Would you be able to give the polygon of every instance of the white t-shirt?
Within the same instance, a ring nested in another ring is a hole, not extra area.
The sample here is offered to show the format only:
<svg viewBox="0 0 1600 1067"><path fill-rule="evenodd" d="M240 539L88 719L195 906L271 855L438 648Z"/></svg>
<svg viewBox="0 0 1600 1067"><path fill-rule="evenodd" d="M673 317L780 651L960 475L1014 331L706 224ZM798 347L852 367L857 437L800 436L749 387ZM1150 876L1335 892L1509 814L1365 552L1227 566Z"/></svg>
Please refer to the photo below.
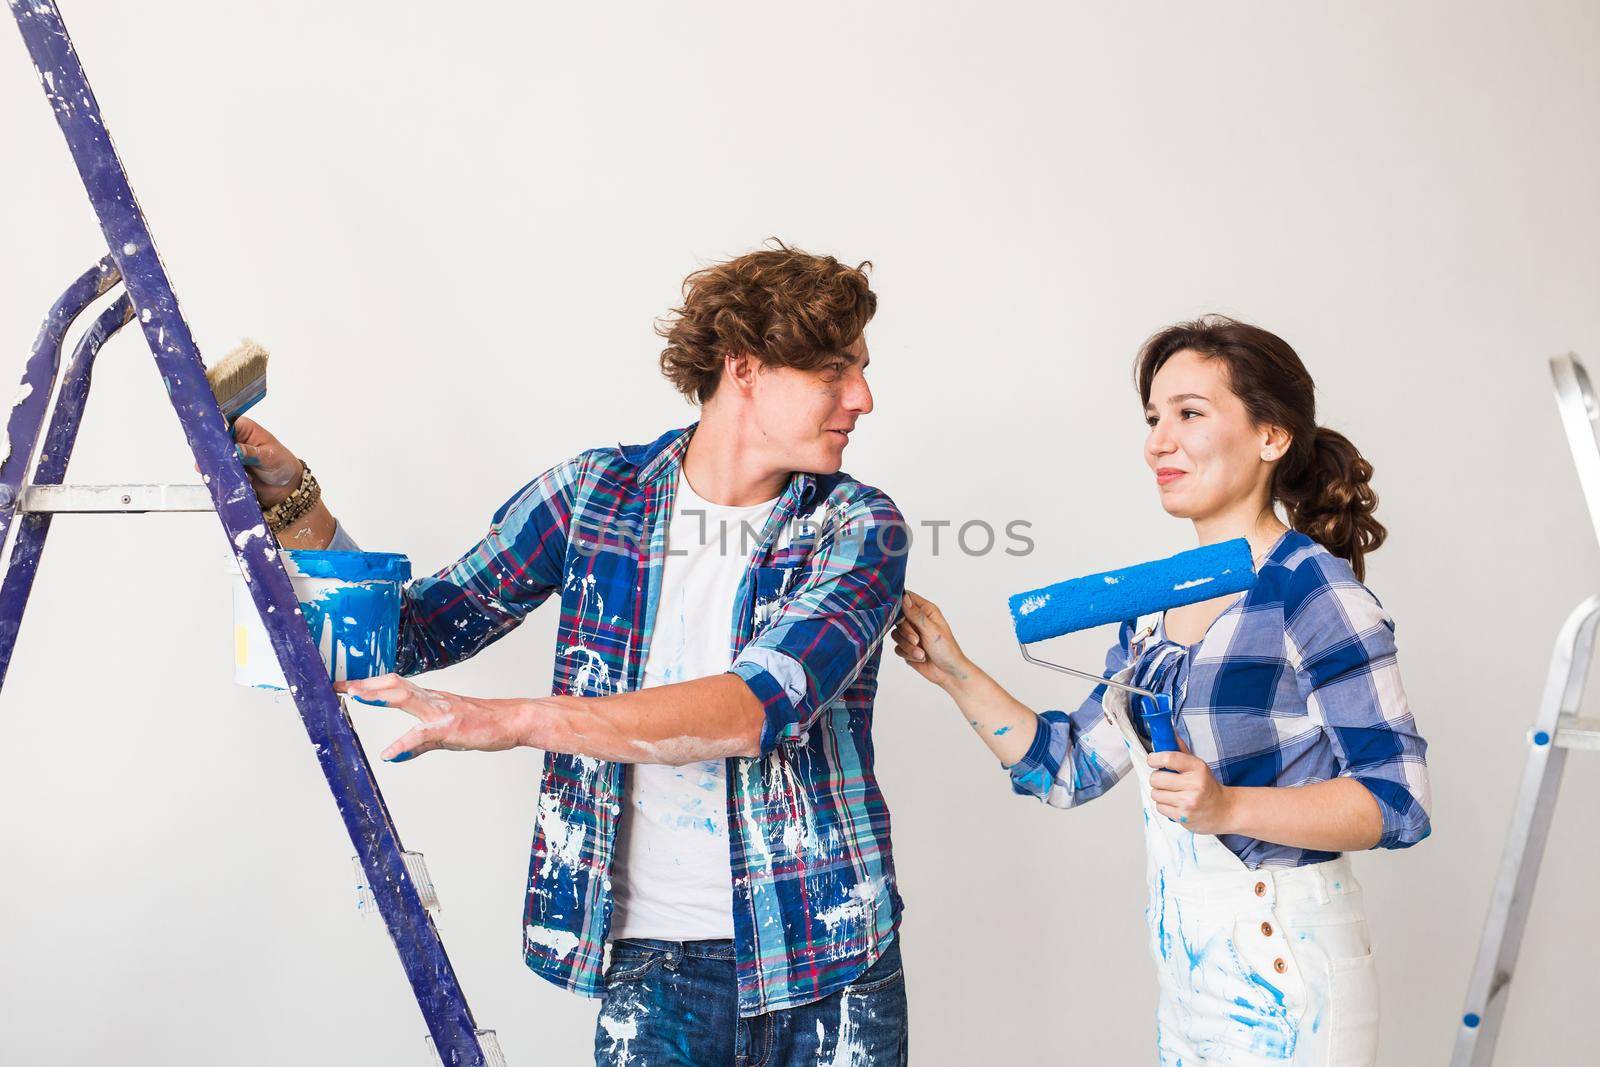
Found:
<svg viewBox="0 0 1600 1067"><path fill-rule="evenodd" d="M677 767L639 763L629 768L626 801L612 873L613 905L611 937L691 940L732 938L732 878L729 845L724 760L718 759ZM777 500L740 508L713 504L698 496L680 473L668 532L660 595L643 674L642 689L726 673L732 663L733 614L738 589L761 530Z"/></svg>

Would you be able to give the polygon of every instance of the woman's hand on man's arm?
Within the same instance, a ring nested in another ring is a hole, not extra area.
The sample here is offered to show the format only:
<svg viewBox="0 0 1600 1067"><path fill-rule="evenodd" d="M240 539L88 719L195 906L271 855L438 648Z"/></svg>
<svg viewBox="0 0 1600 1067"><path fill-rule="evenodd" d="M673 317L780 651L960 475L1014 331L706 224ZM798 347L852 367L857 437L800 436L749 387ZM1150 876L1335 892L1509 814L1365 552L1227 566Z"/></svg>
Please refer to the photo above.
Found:
<svg viewBox="0 0 1600 1067"><path fill-rule="evenodd" d="M908 590L903 598L902 615L892 632L896 654L921 676L946 691L961 710L973 730L1002 763L1009 766L1023 759L1033 742L1037 728L1037 716L964 655L938 605Z"/></svg>

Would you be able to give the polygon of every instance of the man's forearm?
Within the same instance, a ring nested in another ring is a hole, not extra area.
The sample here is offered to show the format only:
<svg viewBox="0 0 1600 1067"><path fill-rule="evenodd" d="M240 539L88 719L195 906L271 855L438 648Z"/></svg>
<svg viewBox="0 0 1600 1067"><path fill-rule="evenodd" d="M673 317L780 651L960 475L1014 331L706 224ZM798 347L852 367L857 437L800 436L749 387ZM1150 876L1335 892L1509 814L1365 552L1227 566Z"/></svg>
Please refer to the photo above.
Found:
<svg viewBox="0 0 1600 1067"><path fill-rule="evenodd" d="M527 702L521 731L524 744L543 750L588 756L615 762L679 765L709 759L759 755L764 712L761 703L741 678L727 674L606 697L555 696Z"/></svg>

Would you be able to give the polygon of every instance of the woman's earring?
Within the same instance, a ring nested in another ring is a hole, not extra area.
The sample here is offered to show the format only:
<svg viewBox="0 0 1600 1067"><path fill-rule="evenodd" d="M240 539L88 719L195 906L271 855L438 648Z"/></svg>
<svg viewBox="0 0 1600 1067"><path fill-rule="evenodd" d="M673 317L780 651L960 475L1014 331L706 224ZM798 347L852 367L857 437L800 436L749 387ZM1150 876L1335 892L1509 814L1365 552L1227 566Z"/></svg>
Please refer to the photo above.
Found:
<svg viewBox="0 0 1600 1067"><path fill-rule="evenodd" d="M1261 459L1264 461L1270 461L1276 458L1276 454L1270 450L1261 451Z"/></svg>

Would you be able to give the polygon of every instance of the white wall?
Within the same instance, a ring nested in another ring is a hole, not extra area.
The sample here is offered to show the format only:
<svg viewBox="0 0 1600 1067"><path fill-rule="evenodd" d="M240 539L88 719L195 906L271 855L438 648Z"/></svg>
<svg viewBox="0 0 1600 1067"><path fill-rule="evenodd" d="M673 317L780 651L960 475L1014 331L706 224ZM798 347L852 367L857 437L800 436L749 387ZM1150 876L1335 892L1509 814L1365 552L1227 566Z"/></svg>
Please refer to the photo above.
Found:
<svg viewBox="0 0 1600 1067"><path fill-rule="evenodd" d="M935 4L476 5L470 18L422 3L139 4L63 0L65 13L202 348L214 359L246 333L274 349L271 393L259 416L310 460L335 508L368 547L404 551L431 569L470 545L498 504L536 470L584 446L648 438L693 416L655 374L652 326L687 271L775 236L876 264L882 311L869 334L878 407L857 436L846 469L889 490L912 519L1030 519L1039 547L1031 558L914 554L911 585L944 604L972 651L1036 705L1075 704L1082 690L1017 660L1003 598L1019 588L1188 547L1191 531L1161 514L1139 454L1142 427L1128 371L1138 342L1168 321L1215 309L1262 323L1292 341L1320 380L1323 420L1347 432L1374 462L1392 542L1372 559L1370 582L1398 620L1405 678L1432 756L1436 835L1413 852L1361 856L1385 990L1384 1063L1442 1063L1452 1039L1551 643L1560 620L1600 579L1600 562L1550 396L1545 357L1574 348L1600 365L1600 198L1596 198L1599 11L1586 2ZM422 1024L379 922L354 913L348 846L291 705L232 685L225 545L204 515L58 520L0 708L0 1059L18 1063L423 1063ZM1154 982L1143 949L1141 851L1133 789L1069 814L1015 799L954 710L894 661L880 688L877 739L903 883L916 1062L1150 1063ZM442 754L377 772L408 844L426 852L446 905L439 924L476 1012L518 1065L583 1063L595 1009L543 985L520 964L519 923L539 758ZM51 299L104 245L18 38L1 28L0 332L14 374ZM1592 898L1600 769L1580 755L1562 802L1504 1034L1502 1063L1571 1063L1587 1058ZM78 481L192 481L185 445L142 343L132 331L105 352L72 475ZM553 610L437 682L486 696L548 692ZM394 713L366 711L369 747L401 731ZM1066 643L1082 663L1098 663L1103 632Z"/></svg>

